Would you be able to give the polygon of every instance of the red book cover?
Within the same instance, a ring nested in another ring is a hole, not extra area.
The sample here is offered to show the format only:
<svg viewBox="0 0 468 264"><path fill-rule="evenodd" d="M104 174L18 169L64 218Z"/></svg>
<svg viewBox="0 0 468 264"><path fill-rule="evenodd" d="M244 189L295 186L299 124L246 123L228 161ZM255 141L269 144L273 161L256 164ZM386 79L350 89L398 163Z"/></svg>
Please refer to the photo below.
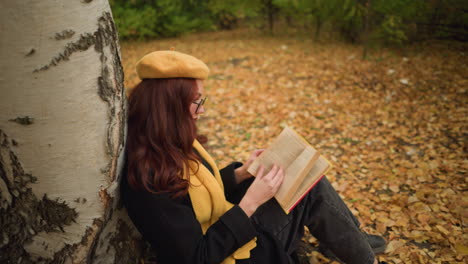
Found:
<svg viewBox="0 0 468 264"><path fill-rule="evenodd" d="M310 188L306 190L296 202L295 204L290 207L287 211L288 215L303 199L315 186L325 175L322 175L322 176L318 178L318 179Z"/></svg>

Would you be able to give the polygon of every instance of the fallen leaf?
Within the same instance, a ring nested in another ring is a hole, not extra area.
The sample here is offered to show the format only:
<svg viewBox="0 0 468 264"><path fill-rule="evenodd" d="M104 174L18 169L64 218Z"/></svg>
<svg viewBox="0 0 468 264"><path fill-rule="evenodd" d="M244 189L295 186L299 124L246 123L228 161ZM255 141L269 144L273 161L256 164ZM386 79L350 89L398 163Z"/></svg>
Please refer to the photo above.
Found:
<svg viewBox="0 0 468 264"><path fill-rule="evenodd" d="M405 242L400 240L394 240L389 242L385 251L385 253L390 253L400 248L400 247L404 246Z"/></svg>
<svg viewBox="0 0 468 264"><path fill-rule="evenodd" d="M456 244L455 247L456 251L460 254L464 255L468 255L468 247L462 244Z"/></svg>

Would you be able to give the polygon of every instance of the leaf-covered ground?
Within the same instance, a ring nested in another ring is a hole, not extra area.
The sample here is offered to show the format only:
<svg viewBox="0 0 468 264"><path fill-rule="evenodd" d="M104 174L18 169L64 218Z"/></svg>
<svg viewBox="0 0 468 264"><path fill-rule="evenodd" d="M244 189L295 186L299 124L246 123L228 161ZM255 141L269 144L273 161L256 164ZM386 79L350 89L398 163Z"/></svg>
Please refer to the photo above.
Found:
<svg viewBox="0 0 468 264"><path fill-rule="evenodd" d="M466 231L468 216L467 176L468 162L467 158L468 74L467 45L458 43L441 43L421 44L403 49L383 49L371 52L368 60L362 60L362 48L342 43L318 43L306 38L290 37L268 37L252 32L236 31L198 34L175 39L122 43L122 56L127 88L138 82L134 69L136 61L146 53L156 50L174 48L179 51L192 54L206 62L211 70L210 78L204 83L208 99L205 105L206 112L199 124L200 131L209 137L209 150L222 167L233 160L245 160L252 149L265 147L286 125L293 127L333 162L335 166L327 176L363 225L363 229L371 233L384 235L389 242L387 250L380 258L391 263L466 263L468 259L468 235ZM317 252L307 252L311 263L329 263ZM309 235L303 241L317 243Z"/></svg>

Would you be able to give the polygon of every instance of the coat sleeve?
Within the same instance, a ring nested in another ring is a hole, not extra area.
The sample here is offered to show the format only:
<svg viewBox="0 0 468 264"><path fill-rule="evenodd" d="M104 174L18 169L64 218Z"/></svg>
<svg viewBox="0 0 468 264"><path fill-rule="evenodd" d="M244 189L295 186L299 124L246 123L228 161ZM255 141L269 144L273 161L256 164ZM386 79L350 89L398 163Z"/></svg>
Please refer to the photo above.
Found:
<svg viewBox="0 0 468 264"><path fill-rule="evenodd" d="M236 169L242 166L242 163L238 162L234 162L219 171L223 182L225 194L227 198L229 196L237 190L238 184L236 183L235 174L235 169Z"/></svg>
<svg viewBox="0 0 468 264"><path fill-rule="evenodd" d="M189 263L193 264L204 263L220 263L236 250L256 236L256 232L250 220L240 207L236 205L220 217L218 221L211 226L204 236L200 225L196 218L188 196L181 199L172 199L166 194L153 194L147 193L143 195L136 193L132 194L123 192L123 199L131 219L144 238L151 244L155 252L159 264L174 263Z"/></svg>
<svg viewBox="0 0 468 264"><path fill-rule="evenodd" d="M250 186L254 179L254 177L247 179L242 182L238 184L236 183L234 170L243 165L239 162L234 162L220 170L221 177L223 181L225 192L226 199L230 202L234 204L239 204L241 200Z"/></svg>

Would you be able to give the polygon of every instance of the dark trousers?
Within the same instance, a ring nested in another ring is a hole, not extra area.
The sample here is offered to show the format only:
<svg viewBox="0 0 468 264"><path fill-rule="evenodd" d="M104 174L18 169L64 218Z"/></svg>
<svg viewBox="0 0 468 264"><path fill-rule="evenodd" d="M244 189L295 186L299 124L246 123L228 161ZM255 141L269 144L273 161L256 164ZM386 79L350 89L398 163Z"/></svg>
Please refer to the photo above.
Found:
<svg viewBox="0 0 468 264"><path fill-rule="evenodd" d="M296 249L299 242L304 234L304 226L308 227L312 235L333 252L339 259L345 263L354 264L373 264L375 256L365 237L362 233L359 227L360 223L353 215L326 178L324 177L300 203L287 216L274 198L259 207L252 217L252 220L263 228L270 231L283 245L288 254L291 255Z"/></svg>

